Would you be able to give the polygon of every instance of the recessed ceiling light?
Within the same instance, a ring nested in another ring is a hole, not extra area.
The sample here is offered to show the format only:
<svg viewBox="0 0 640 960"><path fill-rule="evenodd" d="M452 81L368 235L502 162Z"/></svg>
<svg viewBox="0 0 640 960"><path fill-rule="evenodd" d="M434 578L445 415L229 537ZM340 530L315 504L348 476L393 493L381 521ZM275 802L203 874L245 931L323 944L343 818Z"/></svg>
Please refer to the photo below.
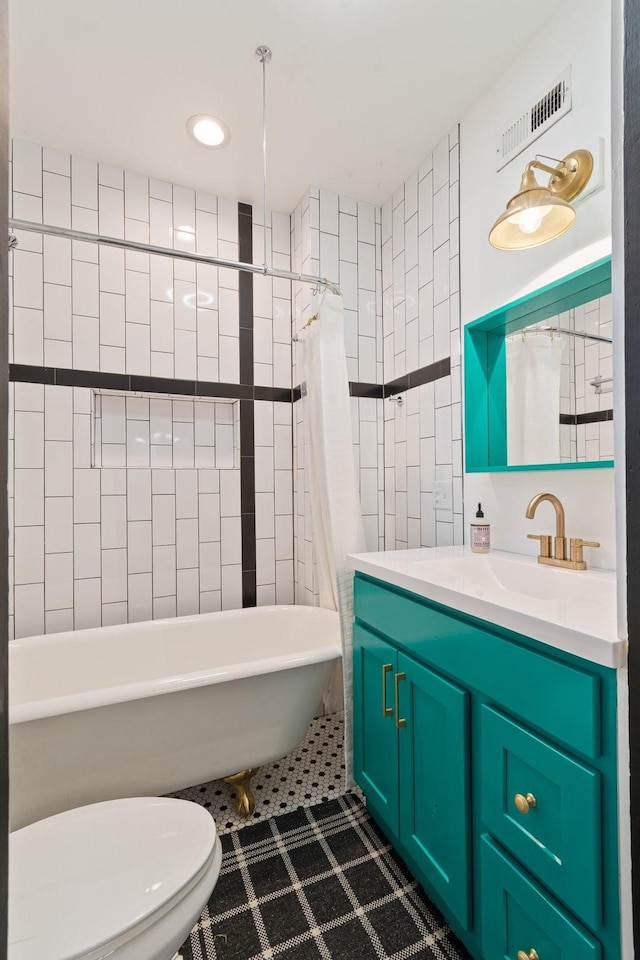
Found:
<svg viewBox="0 0 640 960"><path fill-rule="evenodd" d="M186 125L187 131L192 138L200 144L209 147L221 147L228 143L230 134L227 126L219 119L213 116L207 115L195 115L188 120Z"/></svg>

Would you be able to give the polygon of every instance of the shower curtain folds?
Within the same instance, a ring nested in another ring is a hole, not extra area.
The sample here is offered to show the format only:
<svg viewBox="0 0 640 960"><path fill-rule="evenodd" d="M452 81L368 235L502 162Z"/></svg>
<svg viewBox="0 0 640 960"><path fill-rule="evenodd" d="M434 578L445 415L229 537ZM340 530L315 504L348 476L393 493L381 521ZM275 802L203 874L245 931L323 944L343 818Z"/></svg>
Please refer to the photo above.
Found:
<svg viewBox="0 0 640 960"><path fill-rule="evenodd" d="M507 411L508 465L555 463L560 462L560 398L562 355L565 341L546 332L527 332L525 336L517 334L507 340Z"/></svg>
<svg viewBox="0 0 640 960"><path fill-rule="evenodd" d="M345 716L345 760L347 783L352 781L352 667L353 575L346 565L347 554L365 551L365 544L352 433L351 404L344 337L344 313L342 297L326 292L319 299L318 319L300 334L304 352L303 370L306 387L304 419L314 552L316 558L320 606L338 610L341 624L343 655L342 661ZM336 689L329 691L329 705L336 708Z"/></svg>

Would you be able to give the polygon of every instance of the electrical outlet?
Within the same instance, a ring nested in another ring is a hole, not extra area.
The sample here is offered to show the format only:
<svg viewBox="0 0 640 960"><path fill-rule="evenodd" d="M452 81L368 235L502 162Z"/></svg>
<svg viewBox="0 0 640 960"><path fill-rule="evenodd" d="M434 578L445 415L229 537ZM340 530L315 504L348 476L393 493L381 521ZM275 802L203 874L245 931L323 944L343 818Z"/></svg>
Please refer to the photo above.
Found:
<svg viewBox="0 0 640 960"><path fill-rule="evenodd" d="M434 506L434 510L444 510L451 511L453 508L453 486L451 481L434 481L432 487Z"/></svg>

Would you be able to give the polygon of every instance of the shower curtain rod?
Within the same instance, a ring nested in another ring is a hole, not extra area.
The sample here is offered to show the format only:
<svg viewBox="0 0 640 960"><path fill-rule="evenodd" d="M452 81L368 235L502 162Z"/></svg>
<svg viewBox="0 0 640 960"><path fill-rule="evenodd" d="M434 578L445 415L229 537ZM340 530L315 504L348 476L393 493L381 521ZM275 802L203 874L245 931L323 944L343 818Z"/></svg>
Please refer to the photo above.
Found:
<svg viewBox="0 0 640 960"><path fill-rule="evenodd" d="M613 339L601 335L597 335L558 327L549 327L538 328L544 332L552 332L584 339L588 339L611 344L613 343Z"/></svg>
<svg viewBox="0 0 640 960"><path fill-rule="evenodd" d="M69 228L42 224L10 218L8 224L10 229L59 237L83 242L87 242L139 252L196 262L244 272L301 282L328 289L332 293L340 295L340 289L334 282L324 278L262 265L229 260L222 258L122 239L74 230ZM9 234L9 247L13 250L19 243L14 234Z"/></svg>
<svg viewBox="0 0 640 960"><path fill-rule="evenodd" d="M556 333L583 339L587 339L612 344L613 342L612 338L607 337L558 327L545 326L543 327L535 327L531 330L526 328L518 332L523 336L530 332L534 333L538 332L543 333ZM509 336L518 336L518 333L516 333Z"/></svg>

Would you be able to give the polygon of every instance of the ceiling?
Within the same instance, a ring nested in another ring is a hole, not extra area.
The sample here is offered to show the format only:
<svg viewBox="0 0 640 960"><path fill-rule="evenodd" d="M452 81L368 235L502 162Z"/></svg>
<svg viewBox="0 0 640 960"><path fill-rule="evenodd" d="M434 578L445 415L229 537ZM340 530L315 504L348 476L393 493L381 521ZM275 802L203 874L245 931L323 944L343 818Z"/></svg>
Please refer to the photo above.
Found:
<svg viewBox="0 0 640 960"><path fill-rule="evenodd" d="M262 42L272 48L273 59L267 68L267 110L269 206L289 213L311 183L363 200L382 203L525 46L531 35L531 5L521 0L181 0L10 0L11 100L12 135L251 203L262 201L262 69L253 52ZM216 113L230 126L231 140L226 148L214 151L197 145L186 135L185 120L196 113ZM558 4L555 0L536 0L535 22L542 25Z"/></svg>

